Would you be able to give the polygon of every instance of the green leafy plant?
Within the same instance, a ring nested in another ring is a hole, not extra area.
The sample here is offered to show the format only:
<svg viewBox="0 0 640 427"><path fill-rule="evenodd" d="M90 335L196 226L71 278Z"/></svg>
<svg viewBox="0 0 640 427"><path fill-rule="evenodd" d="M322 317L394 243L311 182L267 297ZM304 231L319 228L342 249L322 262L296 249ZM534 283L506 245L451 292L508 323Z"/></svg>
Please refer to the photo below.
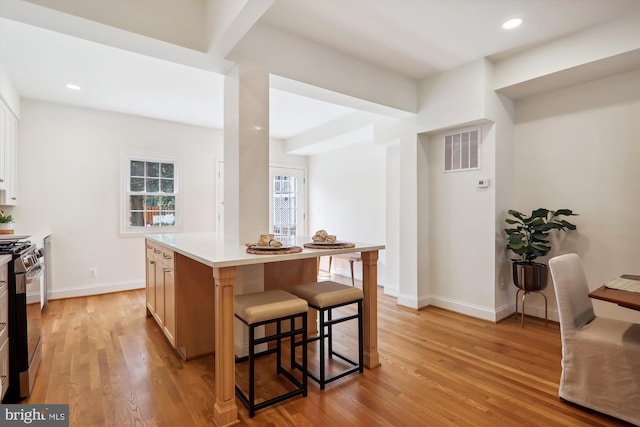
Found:
<svg viewBox="0 0 640 427"><path fill-rule="evenodd" d="M567 231L576 229L575 225L561 218L564 216L578 216L572 210L566 209L561 209L554 211L542 208L538 208L532 212L530 216L526 216L522 213L511 209L507 213L513 217L505 220L508 224L516 226L504 230L507 234L507 243L506 247L511 250L516 254L521 258L513 261L531 262L538 257L547 255L551 249L549 242L549 233L553 230L558 230Z"/></svg>
<svg viewBox="0 0 640 427"><path fill-rule="evenodd" d="M12 215L5 215L3 211L0 210L0 223L10 223L14 221Z"/></svg>

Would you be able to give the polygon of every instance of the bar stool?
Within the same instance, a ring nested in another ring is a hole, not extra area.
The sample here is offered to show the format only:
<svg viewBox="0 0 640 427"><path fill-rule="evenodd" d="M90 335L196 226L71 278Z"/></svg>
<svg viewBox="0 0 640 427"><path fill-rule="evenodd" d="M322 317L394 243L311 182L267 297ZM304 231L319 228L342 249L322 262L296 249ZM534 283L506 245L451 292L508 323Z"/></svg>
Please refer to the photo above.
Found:
<svg viewBox="0 0 640 427"><path fill-rule="evenodd" d="M331 273L332 261L333 257L338 258L345 259L349 261L350 267L352 286L355 286L354 273L354 262L361 262L362 260L360 253L357 252L355 253L340 254L329 256L329 267L328 272Z"/></svg>
<svg viewBox="0 0 640 427"><path fill-rule="evenodd" d="M363 336L362 313L363 293L361 289L330 281L322 281L294 286L291 291L295 295L307 301L309 306L317 310L319 314L319 322L318 335L307 340L311 342L319 340L320 353L319 368L319 376L307 370L308 376L320 384L320 389L324 389L326 384L355 372L363 373ZM353 319L358 319L358 358L357 362L333 350L332 326ZM325 353L330 358L336 356L352 366L334 375L327 377L325 366ZM332 309L357 303L357 315L348 315L334 319L332 315ZM325 337L327 340L328 352L325 352Z"/></svg>
<svg viewBox="0 0 640 427"><path fill-rule="evenodd" d="M307 341L306 337L308 305L306 301L282 290L271 290L247 294L236 295L234 299L234 308L235 316L249 328L248 356L236 358L236 364L249 360L249 396L245 394L236 383L235 387L236 393L248 410L250 419L254 416L256 411L299 395L307 396ZM276 352L277 373L282 375L294 385L294 389L256 404L255 387L255 360L259 357ZM300 380L282 366L282 341L285 337L291 339L290 353L292 370L296 368L301 369L302 375ZM255 329L261 325L276 324L276 333L260 338L256 337ZM270 343L275 341L276 347L267 350L256 352L254 347L260 344ZM295 348L302 344L302 364L295 362ZM289 330L284 331L281 322L289 321ZM303 338L296 345L296 338L299 334ZM295 323L299 318L301 326L296 328Z"/></svg>

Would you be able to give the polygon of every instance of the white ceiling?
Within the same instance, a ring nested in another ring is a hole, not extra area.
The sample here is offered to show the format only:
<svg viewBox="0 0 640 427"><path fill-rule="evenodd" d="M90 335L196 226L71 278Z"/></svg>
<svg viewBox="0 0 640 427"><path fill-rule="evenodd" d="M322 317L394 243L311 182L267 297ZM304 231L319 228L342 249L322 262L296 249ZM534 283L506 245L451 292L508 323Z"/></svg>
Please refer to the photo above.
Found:
<svg viewBox="0 0 640 427"><path fill-rule="evenodd" d="M297 35L325 45L412 78L420 79L430 74L450 69L481 58L501 55L554 39L611 19L639 6L638 0L380 0L318 1L277 0L262 18L269 23ZM501 29L503 21L515 17L521 17L525 20L520 29L509 31Z"/></svg>
<svg viewBox="0 0 640 427"><path fill-rule="evenodd" d="M631 12L638 13L640 0L361 0L338 1L317 0L275 0L259 20L295 35L329 47L415 80L484 57L496 59L526 48L566 35ZM0 0L0 60L17 91L23 97L120 112L198 125L221 128L223 121L223 75L203 68L136 53L134 49L116 47L28 24L29 19L20 19L1 9L18 1L14 0ZM272 88L270 110L271 136L284 139L352 113L354 109L327 103ZM508 32L499 27L504 20L515 16L524 17L522 28ZM95 31L104 31L104 24L82 20L86 33L92 25ZM68 82L79 83L83 89L74 93L63 86ZM60 12L50 12L48 22L54 17L69 18ZM164 42L167 50L176 48Z"/></svg>

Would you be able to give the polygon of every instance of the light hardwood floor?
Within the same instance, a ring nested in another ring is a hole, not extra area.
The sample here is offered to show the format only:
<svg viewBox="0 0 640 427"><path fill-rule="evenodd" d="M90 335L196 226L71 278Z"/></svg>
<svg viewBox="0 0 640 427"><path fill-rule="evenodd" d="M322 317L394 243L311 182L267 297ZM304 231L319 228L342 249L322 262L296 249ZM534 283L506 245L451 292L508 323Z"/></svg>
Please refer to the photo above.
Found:
<svg viewBox="0 0 640 427"><path fill-rule="evenodd" d="M238 400L240 426L593 426L618 426L627 424L562 402L557 395L561 355L559 325L551 321L546 328L542 319L527 318L524 330L520 326L519 318L512 317L497 324L468 317L437 308L427 308L417 311L396 305L395 298L378 295L379 348L382 366L359 375L351 375L328 385L323 392L310 380L308 397L294 399L258 412L252 420ZM24 403L69 403L71 426L163 426L180 427L213 425L213 355L182 362L173 352L155 322L146 316L144 290L51 301L43 315L43 359L33 393ZM345 327L339 340L353 341L353 331ZM331 276L348 284L351 279Z"/></svg>

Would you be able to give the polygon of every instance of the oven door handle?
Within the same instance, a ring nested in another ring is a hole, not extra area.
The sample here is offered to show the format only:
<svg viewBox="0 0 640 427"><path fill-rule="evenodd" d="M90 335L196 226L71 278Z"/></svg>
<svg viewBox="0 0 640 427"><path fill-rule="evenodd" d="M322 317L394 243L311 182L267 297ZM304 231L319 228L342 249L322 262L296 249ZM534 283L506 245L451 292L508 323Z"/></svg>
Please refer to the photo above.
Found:
<svg viewBox="0 0 640 427"><path fill-rule="evenodd" d="M27 280L32 281L38 279L43 275L44 271L44 266L41 264L37 264L31 269L26 273L26 276Z"/></svg>
<svg viewBox="0 0 640 427"><path fill-rule="evenodd" d="M25 273L19 273L25 276L23 280L16 278L16 294L26 294L26 288L27 283L29 283L39 279L43 275L44 271L44 266L41 264L37 264Z"/></svg>

